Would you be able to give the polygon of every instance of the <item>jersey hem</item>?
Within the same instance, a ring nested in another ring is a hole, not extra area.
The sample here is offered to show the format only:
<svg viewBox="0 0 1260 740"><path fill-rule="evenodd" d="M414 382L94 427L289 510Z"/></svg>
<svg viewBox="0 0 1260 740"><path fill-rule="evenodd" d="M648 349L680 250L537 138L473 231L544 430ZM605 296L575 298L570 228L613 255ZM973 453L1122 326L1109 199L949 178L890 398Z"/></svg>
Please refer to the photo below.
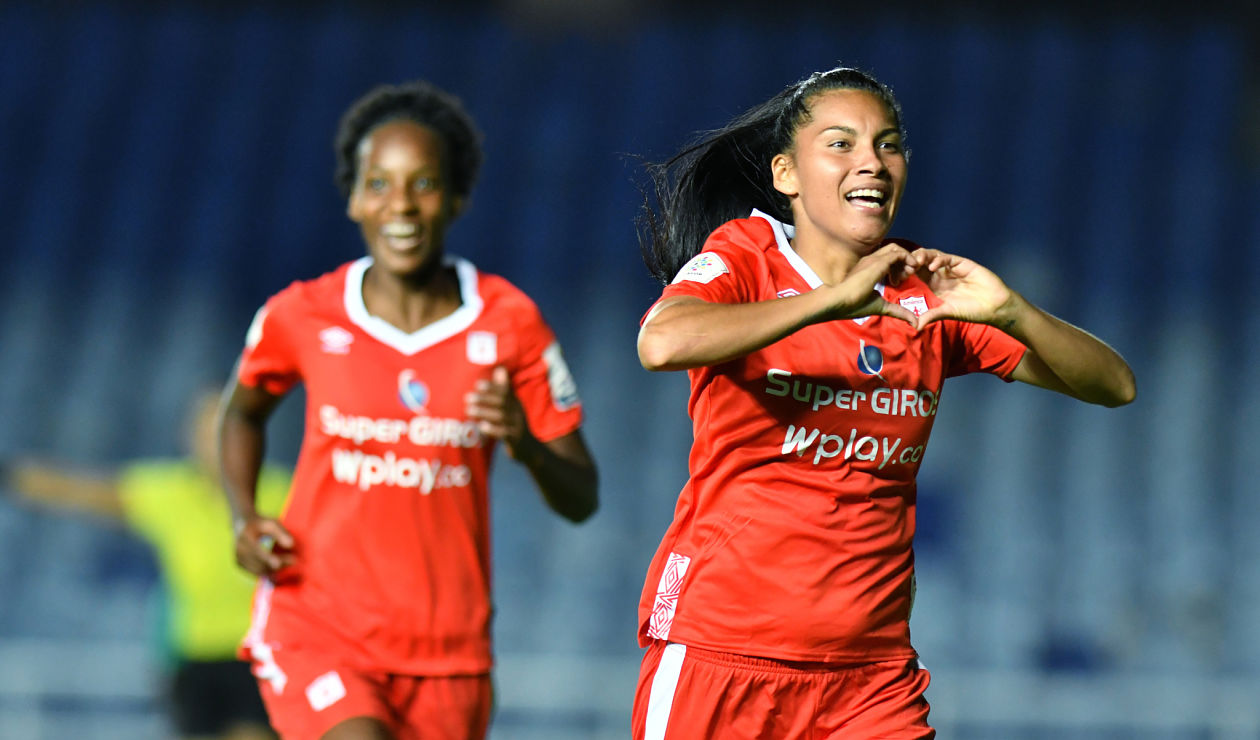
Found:
<svg viewBox="0 0 1260 740"><path fill-rule="evenodd" d="M838 665L852 665L891 661L918 659L919 655L912 647L888 651L853 651L819 652L815 651L782 649L777 647L760 647L746 643L732 644L673 635L667 640L652 638L639 634L639 646L645 648L657 642L675 643L706 650L754 658Z"/></svg>

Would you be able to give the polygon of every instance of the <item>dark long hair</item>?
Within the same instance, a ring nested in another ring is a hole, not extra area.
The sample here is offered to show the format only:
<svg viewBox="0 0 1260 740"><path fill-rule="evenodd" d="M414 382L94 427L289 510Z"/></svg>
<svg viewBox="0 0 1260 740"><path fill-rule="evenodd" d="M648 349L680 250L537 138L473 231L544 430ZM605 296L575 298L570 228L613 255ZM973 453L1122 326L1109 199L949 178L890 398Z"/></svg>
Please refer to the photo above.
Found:
<svg viewBox="0 0 1260 740"><path fill-rule="evenodd" d="M651 183L636 224L642 256L648 269L662 284L668 284L687 261L700 252L710 232L729 220L747 217L754 207L785 223L793 223L789 200L773 186L770 162L778 154L791 151L796 131L810 118L811 99L819 93L843 88L868 91L883 101L905 141L905 132L900 105L889 87L869 74L855 68L839 67L810 75L734 118L722 128L704 133L667 161L645 165Z"/></svg>

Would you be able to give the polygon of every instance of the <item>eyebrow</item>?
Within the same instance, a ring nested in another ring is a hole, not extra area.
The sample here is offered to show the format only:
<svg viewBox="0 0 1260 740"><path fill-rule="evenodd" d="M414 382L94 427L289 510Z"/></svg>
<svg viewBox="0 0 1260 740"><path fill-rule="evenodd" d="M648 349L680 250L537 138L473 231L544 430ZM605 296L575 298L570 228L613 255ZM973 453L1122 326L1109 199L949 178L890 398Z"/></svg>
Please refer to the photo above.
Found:
<svg viewBox="0 0 1260 740"><path fill-rule="evenodd" d="M413 174L440 175L442 169L438 166L426 166L414 170ZM362 167L361 171L365 173L372 172L391 172L390 168L384 167L379 164L373 164Z"/></svg>
<svg viewBox="0 0 1260 740"><path fill-rule="evenodd" d="M858 136L857 130L851 127L840 125L833 125L824 129L821 133L825 133L833 131L838 131L853 136ZM900 130L896 127L890 127L876 133L875 139L883 138L890 135L900 135Z"/></svg>

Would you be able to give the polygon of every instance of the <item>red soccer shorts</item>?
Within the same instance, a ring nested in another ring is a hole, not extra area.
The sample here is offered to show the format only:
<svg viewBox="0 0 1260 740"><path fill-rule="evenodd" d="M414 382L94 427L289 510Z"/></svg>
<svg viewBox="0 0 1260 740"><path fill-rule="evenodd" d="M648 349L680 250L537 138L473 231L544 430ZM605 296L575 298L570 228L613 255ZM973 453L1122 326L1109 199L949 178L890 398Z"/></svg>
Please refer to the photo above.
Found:
<svg viewBox="0 0 1260 740"><path fill-rule="evenodd" d="M268 650L257 645L253 649L253 668L271 723L284 740L316 740L339 723L353 717L373 717L387 724L400 740L484 740L492 707L492 686L489 674L461 676L412 676L358 670L345 664L332 655L301 649Z"/></svg>
<svg viewBox="0 0 1260 740"><path fill-rule="evenodd" d="M633 740L693 740L717 738L733 740L812 738L818 740L933 739L936 733L927 723L929 707L924 695L931 676L912 659L848 666L765 659L712 651L658 641L648 647L642 664L632 717Z"/></svg>

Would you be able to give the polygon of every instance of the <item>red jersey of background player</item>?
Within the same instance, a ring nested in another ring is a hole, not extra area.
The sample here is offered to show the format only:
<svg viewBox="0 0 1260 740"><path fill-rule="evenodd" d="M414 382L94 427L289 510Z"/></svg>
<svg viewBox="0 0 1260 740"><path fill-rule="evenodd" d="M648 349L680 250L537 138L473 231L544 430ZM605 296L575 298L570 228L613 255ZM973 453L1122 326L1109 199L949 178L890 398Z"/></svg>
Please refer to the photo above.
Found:
<svg viewBox="0 0 1260 740"><path fill-rule="evenodd" d="M874 316L812 324L761 350L720 365L688 370L694 441L689 461L690 478L680 495L673 520L650 567L639 608L641 645L657 638L718 651L790 660L860 663L913 658L908 623L913 593L912 537L915 529L915 478L933 422L945 377L985 371L1007 379L1026 351L1020 343L990 326L949 320L933 323L917 335L905 321ZM802 294L822 282L790 246L784 225L755 210L752 217L723 224L664 291L663 296L690 295L715 303L755 302ZM919 314L938 301L923 282L913 276L897 286L877 286L884 298Z"/></svg>
<svg viewBox="0 0 1260 740"><path fill-rule="evenodd" d="M368 314L362 299L362 281L371 259L363 257L317 279L293 284L270 299L256 317L239 365L239 382L279 396L301 381L306 391L305 434L283 523L295 538L299 566L273 583L264 580L256 598L254 624L243 645L265 668L270 650L288 643L338 645L351 662L386 672L421 675L482 674L491 668L489 625L491 614L487 484L494 440L483 437L465 414L465 395L497 366L506 366L533 433L541 442L558 438L579 428L582 416L575 386L553 335L530 298L501 277L479 272L468 261L447 258L460 280L461 306L450 315L410 334Z"/></svg>

